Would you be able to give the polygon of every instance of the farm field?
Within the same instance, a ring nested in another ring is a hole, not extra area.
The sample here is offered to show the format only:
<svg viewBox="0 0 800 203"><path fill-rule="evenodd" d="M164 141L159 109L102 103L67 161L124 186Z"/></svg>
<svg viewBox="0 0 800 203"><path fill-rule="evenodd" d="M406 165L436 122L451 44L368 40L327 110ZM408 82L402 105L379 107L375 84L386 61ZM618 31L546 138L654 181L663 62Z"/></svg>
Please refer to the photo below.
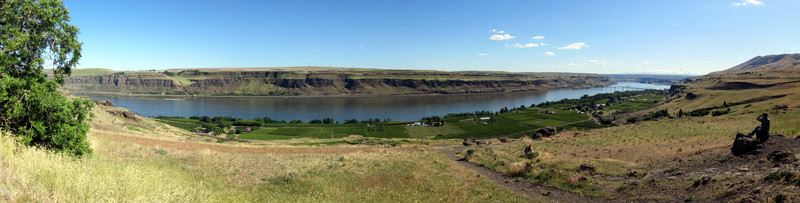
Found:
<svg viewBox="0 0 800 203"><path fill-rule="evenodd" d="M593 120L589 115L594 111L614 112L618 113L651 108L664 100L663 96L646 92L639 94L626 93L627 96L620 95L616 102L604 108L596 109L593 103L608 103L607 95L603 95L575 100L568 100L558 103L551 103L528 108L516 108L489 115L468 115L448 116L439 118L444 125L438 126L406 126L409 122L383 122L375 120L339 124L332 121L328 123L316 122L306 123L294 121L289 122L257 119L246 120L227 117L194 117L190 118L174 117L156 117L157 121L192 132L200 130L205 125L212 124L230 134L249 126L256 126L254 132L242 132L236 136L243 139L260 140L278 140L298 138L342 138L354 135L378 138L409 138L432 139L466 138L470 137L483 138L512 135L514 137L519 137L536 130L547 127L556 127L560 130L586 130L607 127ZM587 112L579 112L574 109L580 109ZM490 120L482 120L478 118L490 118Z"/></svg>

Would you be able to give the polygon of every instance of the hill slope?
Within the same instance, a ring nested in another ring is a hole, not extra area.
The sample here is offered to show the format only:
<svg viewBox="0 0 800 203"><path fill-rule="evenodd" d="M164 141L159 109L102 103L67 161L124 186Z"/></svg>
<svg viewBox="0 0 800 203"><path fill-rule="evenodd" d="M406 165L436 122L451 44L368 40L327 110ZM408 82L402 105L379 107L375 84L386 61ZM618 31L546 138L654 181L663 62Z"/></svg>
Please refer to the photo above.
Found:
<svg viewBox="0 0 800 203"><path fill-rule="evenodd" d="M758 56L753 58L741 64L726 70L711 73L710 75L726 74L731 73L738 73L752 71L780 70L789 70L793 69L796 70L800 69L800 54L783 54L779 55Z"/></svg>
<svg viewBox="0 0 800 203"><path fill-rule="evenodd" d="M552 73L522 73L466 71L458 72L404 70L354 69L314 67L294 67L288 68L209 69L177 69L162 71L145 71L117 72L106 69L76 70L74 74L65 80L65 89L81 91L165 94L244 95L409 95L432 94L495 93L533 91L566 88L581 88L608 85L612 83L604 76L592 74Z"/></svg>

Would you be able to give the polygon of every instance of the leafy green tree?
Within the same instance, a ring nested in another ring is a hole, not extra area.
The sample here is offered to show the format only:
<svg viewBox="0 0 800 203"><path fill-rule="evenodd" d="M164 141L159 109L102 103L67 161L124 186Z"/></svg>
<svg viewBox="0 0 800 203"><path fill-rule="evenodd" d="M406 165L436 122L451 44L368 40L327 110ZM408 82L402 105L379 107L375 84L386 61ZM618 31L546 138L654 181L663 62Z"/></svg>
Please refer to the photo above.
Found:
<svg viewBox="0 0 800 203"><path fill-rule="evenodd" d="M5 131L9 131L16 135L19 141L27 145L47 148L57 151L81 156L93 152L85 139L90 126L87 122L93 103L87 99L75 99L70 102L57 88L64 83L64 78L69 75L81 56L81 43L77 38L78 30L76 26L69 24L69 12L60 0L0 0L0 82L0 126ZM45 72L45 67L52 71L49 77Z"/></svg>

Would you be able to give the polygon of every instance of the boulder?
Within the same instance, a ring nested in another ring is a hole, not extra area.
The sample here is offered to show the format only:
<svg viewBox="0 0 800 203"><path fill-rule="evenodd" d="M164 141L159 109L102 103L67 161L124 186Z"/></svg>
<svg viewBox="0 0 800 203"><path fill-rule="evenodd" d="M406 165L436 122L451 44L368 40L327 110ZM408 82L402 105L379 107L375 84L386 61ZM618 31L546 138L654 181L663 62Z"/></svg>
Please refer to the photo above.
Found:
<svg viewBox="0 0 800 203"><path fill-rule="evenodd" d="M524 154L526 154L526 155L531 152L533 151L532 146L533 145L528 145L524 150Z"/></svg>
<svg viewBox="0 0 800 203"><path fill-rule="evenodd" d="M477 139L475 138L465 138L463 142L463 145L466 146L473 146L477 145Z"/></svg>
<svg viewBox="0 0 800 203"><path fill-rule="evenodd" d="M737 133L735 140L731 149L732 155L739 156L758 153L757 150L761 148L760 143L758 140L741 133Z"/></svg>
<svg viewBox="0 0 800 203"><path fill-rule="evenodd" d="M785 152L781 151L774 151L770 153L769 153L767 157L770 161L776 164L790 164L794 162L794 157L792 153Z"/></svg>
<svg viewBox="0 0 800 203"><path fill-rule="evenodd" d="M556 134L556 129L553 127L548 127L537 130L536 133L543 135L541 136L543 137L548 137L552 136Z"/></svg>
<svg viewBox="0 0 800 203"><path fill-rule="evenodd" d="M497 139L501 142L508 142L509 141L508 138L504 137L502 137Z"/></svg>
<svg viewBox="0 0 800 203"><path fill-rule="evenodd" d="M591 165L587 164L581 164L579 167L579 171L586 171L593 172L595 171L595 167Z"/></svg>

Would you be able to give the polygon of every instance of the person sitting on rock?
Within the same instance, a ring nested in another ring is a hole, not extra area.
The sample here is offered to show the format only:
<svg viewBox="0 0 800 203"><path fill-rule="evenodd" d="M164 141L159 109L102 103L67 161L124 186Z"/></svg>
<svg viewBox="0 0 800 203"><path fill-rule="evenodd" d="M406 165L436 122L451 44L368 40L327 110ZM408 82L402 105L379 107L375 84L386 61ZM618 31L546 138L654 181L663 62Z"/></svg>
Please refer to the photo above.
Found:
<svg viewBox="0 0 800 203"><path fill-rule="evenodd" d="M769 137L770 119L769 121L768 115L767 113L763 113L757 117L757 121L761 122L761 125L756 127L752 132L747 135L750 136L756 135L756 138L761 142L762 142L766 141Z"/></svg>

